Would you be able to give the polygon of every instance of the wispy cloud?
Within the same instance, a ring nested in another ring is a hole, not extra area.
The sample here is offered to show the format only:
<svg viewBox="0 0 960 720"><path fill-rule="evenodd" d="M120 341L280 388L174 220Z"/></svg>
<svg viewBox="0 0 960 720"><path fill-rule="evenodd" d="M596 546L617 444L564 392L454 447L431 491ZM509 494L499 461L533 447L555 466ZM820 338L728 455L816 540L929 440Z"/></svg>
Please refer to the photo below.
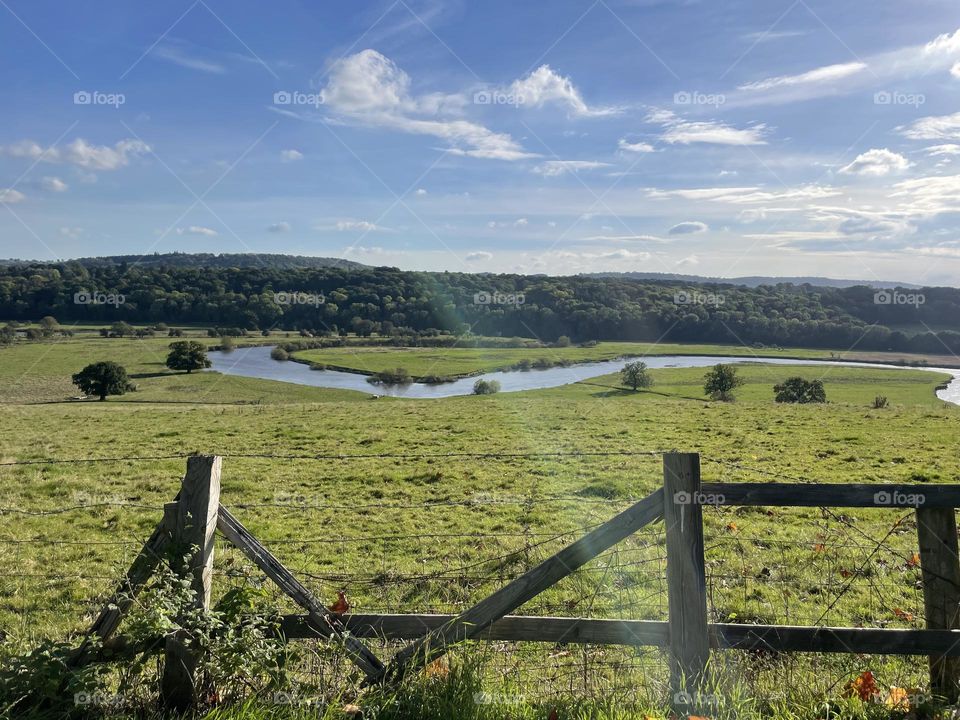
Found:
<svg viewBox="0 0 960 720"><path fill-rule="evenodd" d="M767 128L763 123L744 128L738 128L716 121L694 121L681 118L670 110L655 109L646 116L646 122L661 125L664 129L660 137L662 141L671 144L684 144L755 145L764 145L768 143L764 138Z"/></svg>

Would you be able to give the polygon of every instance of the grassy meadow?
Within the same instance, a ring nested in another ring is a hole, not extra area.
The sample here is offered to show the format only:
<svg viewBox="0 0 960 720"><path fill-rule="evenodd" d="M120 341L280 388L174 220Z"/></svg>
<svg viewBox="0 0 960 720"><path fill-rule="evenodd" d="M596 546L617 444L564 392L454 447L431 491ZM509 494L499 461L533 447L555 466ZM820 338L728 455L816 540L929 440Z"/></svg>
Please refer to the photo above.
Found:
<svg viewBox="0 0 960 720"><path fill-rule="evenodd" d="M650 391L628 392L614 375L547 390L430 400L372 399L365 394L205 373L169 373L162 365L169 338L115 339L77 338L0 348L0 376L7 390L0 408L0 580L0 635L10 647L28 647L44 638L64 639L86 627L176 492L185 463L183 455L196 452L223 455L222 502L326 603L344 589L355 612L455 612L475 602L661 483L660 450L701 452L704 481L960 482L956 442L960 408L938 401L933 389L948 376L923 370L745 365L736 403L710 402L702 394L703 369L655 369ZM709 610L714 621L902 627L924 626L913 514L895 510L716 508L705 511ZM666 717L665 656L658 649L480 645L454 655L455 666L481 656L483 689L524 697L524 702L460 707L458 717L541 718L558 706L562 717ZM927 662L922 658L835 656L772 656L718 651L712 662L739 693L733 717L820 718L825 701L835 702L836 717L887 717L889 713L842 700L843 685L861 671L872 670L882 686L924 687ZM666 619L662 525L635 535L517 611L522 614ZM413 374L468 374L531 358L599 359L649 352L653 346L602 343L595 348L472 350L350 348L297 353L311 361L368 371L406 366ZM90 361L116 359L133 375L139 391L103 402L71 402L69 375ZM359 693L348 666L338 660L336 690L317 688L337 718L344 702L368 703L374 717L444 717L387 712L401 700ZM828 405L776 405L771 386L793 375L823 379ZM261 582L258 574L235 552L219 546L215 570L215 596L231 586ZM681 346L695 354L734 354L718 346ZM147 459L13 464L62 459L130 457ZM874 410L873 398L885 394L891 406ZM393 646L374 642L377 653L388 656ZM249 717L269 717L270 710L251 708ZM680 352L677 346L655 346L659 353ZM829 359L829 353L811 350L807 356ZM613 451L633 454L588 456Z"/></svg>

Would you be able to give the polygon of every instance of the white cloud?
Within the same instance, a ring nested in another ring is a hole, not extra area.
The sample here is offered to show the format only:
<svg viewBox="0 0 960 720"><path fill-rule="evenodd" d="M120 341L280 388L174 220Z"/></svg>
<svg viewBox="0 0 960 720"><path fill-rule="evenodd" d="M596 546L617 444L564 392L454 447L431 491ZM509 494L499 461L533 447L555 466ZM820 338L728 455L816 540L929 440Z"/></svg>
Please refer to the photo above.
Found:
<svg viewBox="0 0 960 720"><path fill-rule="evenodd" d="M184 228L177 228L176 233L179 235L195 235L209 237L214 237L218 235L217 231L208 227L194 225Z"/></svg>
<svg viewBox="0 0 960 720"><path fill-rule="evenodd" d="M360 220L341 220L335 224L334 229L341 232L357 231L364 232L372 232L386 229L368 221Z"/></svg>
<svg viewBox="0 0 960 720"><path fill-rule="evenodd" d="M953 65L950 70L950 74L955 78L960 79L960 61L959 61Z"/></svg>
<svg viewBox="0 0 960 720"><path fill-rule="evenodd" d="M620 113L618 108L592 108L588 106L577 89L569 78L561 76L545 64L541 66L524 78L513 81L507 92L514 96L521 105L539 108L549 103L554 103L567 107L571 114L578 116L602 116Z"/></svg>
<svg viewBox="0 0 960 720"><path fill-rule="evenodd" d="M282 161L287 162L294 162L300 160L304 157L303 153L295 149L283 149L280 154Z"/></svg>
<svg viewBox="0 0 960 720"><path fill-rule="evenodd" d="M79 227L61 227L59 230L60 235L68 239L75 240L79 239L85 230Z"/></svg>
<svg viewBox="0 0 960 720"><path fill-rule="evenodd" d="M491 253L484 251L477 251L468 253L465 257L466 262L476 262L492 260L493 256Z"/></svg>
<svg viewBox="0 0 960 720"><path fill-rule="evenodd" d="M815 98L854 92L868 86L891 90L906 80L923 77L941 71L952 70L960 58L960 28L952 33L943 33L926 44L909 46L861 58L857 61L823 66L797 74L774 76L741 85L736 92L725 95L728 106L768 103L796 102Z"/></svg>
<svg viewBox="0 0 960 720"><path fill-rule="evenodd" d="M291 223L284 221L279 221L281 222L274 223L268 226L268 232L275 233L283 233L290 232L292 228Z"/></svg>
<svg viewBox="0 0 960 720"><path fill-rule="evenodd" d="M638 142L632 143L623 138L621 138L618 143L618 147L621 151L635 153L648 153L655 152L655 148L651 144L644 142Z"/></svg>
<svg viewBox="0 0 960 720"><path fill-rule="evenodd" d="M698 221L687 221L676 224L668 230L668 234L673 235L683 235L703 233L709 229L705 223Z"/></svg>
<svg viewBox="0 0 960 720"><path fill-rule="evenodd" d="M905 156L885 148L875 148L859 155L849 164L840 169L840 173L874 177L882 177L891 173L902 172L912 165Z"/></svg>
<svg viewBox="0 0 960 720"><path fill-rule="evenodd" d="M820 84L847 77L865 71L868 66L862 62L850 62L821 67L800 74L777 76L745 84L738 87L739 90L750 91L763 91L783 87L808 84Z"/></svg>
<svg viewBox="0 0 960 720"><path fill-rule="evenodd" d="M118 169L127 165L132 158L151 151L150 147L141 141L130 139L121 140L112 147L92 145L82 138L78 138L65 146L44 148L34 141L26 140L4 148L6 154L16 157L23 157L46 162L72 164L86 169L107 171Z"/></svg>
<svg viewBox="0 0 960 720"><path fill-rule="evenodd" d="M419 188L415 191L415 195L420 196L426 196L428 193L427 189Z"/></svg>
<svg viewBox="0 0 960 720"><path fill-rule="evenodd" d="M679 117L671 111L656 109L647 115L645 122L662 125L665 129L660 139L671 144L690 144L699 143L729 145L763 145L768 144L763 136L767 129L764 124L756 124L747 128L735 128L716 121L689 121Z"/></svg>
<svg viewBox="0 0 960 720"><path fill-rule="evenodd" d="M418 98L410 95L410 78L389 59L375 51L368 49L338 60L331 68L327 85L322 92L325 107L354 123L412 134L436 137L448 143L447 151L451 154L485 159L516 160L537 156L527 152L508 134L494 132L481 125L462 119L434 119L430 117L462 106L460 97L431 95Z"/></svg>
<svg viewBox="0 0 960 720"><path fill-rule="evenodd" d="M806 31L795 30L779 31L765 30L767 31L747 33L741 36L742 39L752 43L773 42L779 40L808 35Z"/></svg>
<svg viewBox="0 0 960 720"><path fill-rule="evenodd" d="M167 61L182 67L212 74L223 74L227 71L224 66L188 53L181 43L166 42L155 45L149 52L150 56Z"/></svg>
<svg viewBox="0 0 960 720"><path fill-rule="evenodd" d="M520 218L514 222L514 226L517 227L526 227L529 223L529 222L527 218Z"/></svg>
<svg viewBox="0 0 960 720"><path fill-rule="evenodd" d="M676 198L686 200L699 200L728 203L733 205L764 203L783 201L797 201L818 199L841 194L841 191L832 187L813 184L776 191L768 191L758 187L698 188L669 190L651 189L646 193L649 198L664 199Z"/></svg>
<svg viewBox="0 0 960 720"><path fill-rule="evenodd" d="M14 204L19 203L26 199L26 197L23 193L11 188L0 189L0 204Z"/></svg>
<svg viewBox="0 0 960 720"><path fill-rule="evenodd" d="M960 144L942 144L940 145L930 146L925 149L926 153L931 156L951 156L960 155Z"/></svg>
<svg viewBox="0 0 960 720"><path fill-rule="evenodd" d="M553 160L541 163L533 168L533 172L548 177L554 177L583 170L591 170L609 166L610 163L591 161L563 160Z"/></svg>
<svg viewBox="0 0 960 720"><path fill-rule="evenodd" d="M43 177L40 183L42 189L52 192L64 192L68 190L68 185L64 181L57 177Z"/></svg>
<svg viewBox="0 0 960 720"><path fill-rule="evenodd" d="M584 241L597 242L645 242L664 243L669 241L656 236L639 234L637 235L604 235L590 236L583 238Z"/></svg>
<svg viewBox="0 0 960 720"><path fill-rule="evenodd" d="M939 116L930 116L919 119L908 125L898 127L897 131L907 138L919 140L960 140L960 112L951 115Z"/></svg>

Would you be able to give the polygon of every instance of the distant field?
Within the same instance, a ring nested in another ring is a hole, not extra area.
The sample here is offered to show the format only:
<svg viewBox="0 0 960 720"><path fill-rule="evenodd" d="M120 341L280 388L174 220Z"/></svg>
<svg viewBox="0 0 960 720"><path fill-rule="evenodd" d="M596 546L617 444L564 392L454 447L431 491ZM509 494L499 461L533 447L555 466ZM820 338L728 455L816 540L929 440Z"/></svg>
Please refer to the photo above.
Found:
<svg viewBox="0 0 960 720"><path fill-rule="evenodd" d="M591 348L578 347L526 349L500 348L431 348L353 347L300 351L293 354L299 360L371 374L402 367L415 377L437 376L465 376L509 368L521 360L538 360L579 362L609 360L624 356L685 355L725 355L741 357L775 357L825 360L838 359L891 363L923 361L931 365L951 366L960 362L955 357L921 356L907 356L896 353L833 352L828 350L758 348L746 348L741 346L690 344L602 342Z"/></svg>

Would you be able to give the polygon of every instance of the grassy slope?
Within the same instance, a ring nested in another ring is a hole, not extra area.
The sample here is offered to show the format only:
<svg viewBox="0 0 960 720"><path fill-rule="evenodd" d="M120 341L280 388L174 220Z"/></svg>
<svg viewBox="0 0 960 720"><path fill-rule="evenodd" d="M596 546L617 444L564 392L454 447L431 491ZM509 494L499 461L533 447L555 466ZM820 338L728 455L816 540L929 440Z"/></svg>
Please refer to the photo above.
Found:
<svg viewBox="0 0 960 720"><path fill-rule="evenodd" d="M545 536L593 525L659 484L659 457L588 458L281 460L229 456L260 453L282 455L466 452L576 452L678 448L702 452L705 480L761 480L766 477L724 463L740 463L782 476L827 482L960 481L960 460L953 451L960 409L938 401L932 391L942 376L925 371L748 366L740 370L748 381L733 406L703 401L700 369L656 369L654 392L633 393L617 388L615 376L549 390L437 401L369 400L362 395L212 375L171 375L141 380L144 398L198 400L204 383L215 383L218 400L252 391L266 403L257 407L119 402L0 406L0 462L37 458L146 456L197 451L224 454L223 501L324 599L345 587L358 611L455 611L560 545L524 550ZM901 514L908 518L887 541L890 546L868 565L873 577L857 578L826 618L830 623L917 627L923 612L914 570L904 563L917 544L908 512L882 511L844 512L855 531L815 510L718 510L707 512L708 560L713 618L812 623L849 581L842 573L865 562L869 537L881 538ZM45 516L0 513L0 539L58 539L77 544L0 544L0 561L19 572L0 578L0 629L14 637L58 636L84 626L97 604L160 516L157 509L103 507ZM170 460L0 467L4 508L57 509L76 504L124 501L157 508L174 495L184 460ZM663 617L661 546L654 531L626 543L611 570L596 566L566 581L522 609L533 614ZM789 374L824 378L830 406L775 406L770 386ZM10 355L21 371L33 363L46 381L100 350L99 339L48 348L46 359ZM841 657L829 659L831 673L871 665L886 683L908 686L924 674L920 663ZM114 341L112 356L140 373L155 368L157 348L135 341ZM366 504L480 499L477 506L410 510L357 507ZM486 498L542 498L527 505L481 503ZM220 553L219 573L240 567L235 553ZM877 393L887 394L894 406L880 411L867 407ZM585 502L545 500L557 494L584 496ZM410 581L403 576L438 573L451 576ZM897 617L894 608L913 613L915 621ZM489 560L514 550L519 554L496 563ZM218 588L232 581L218 573Z"/></svg>

